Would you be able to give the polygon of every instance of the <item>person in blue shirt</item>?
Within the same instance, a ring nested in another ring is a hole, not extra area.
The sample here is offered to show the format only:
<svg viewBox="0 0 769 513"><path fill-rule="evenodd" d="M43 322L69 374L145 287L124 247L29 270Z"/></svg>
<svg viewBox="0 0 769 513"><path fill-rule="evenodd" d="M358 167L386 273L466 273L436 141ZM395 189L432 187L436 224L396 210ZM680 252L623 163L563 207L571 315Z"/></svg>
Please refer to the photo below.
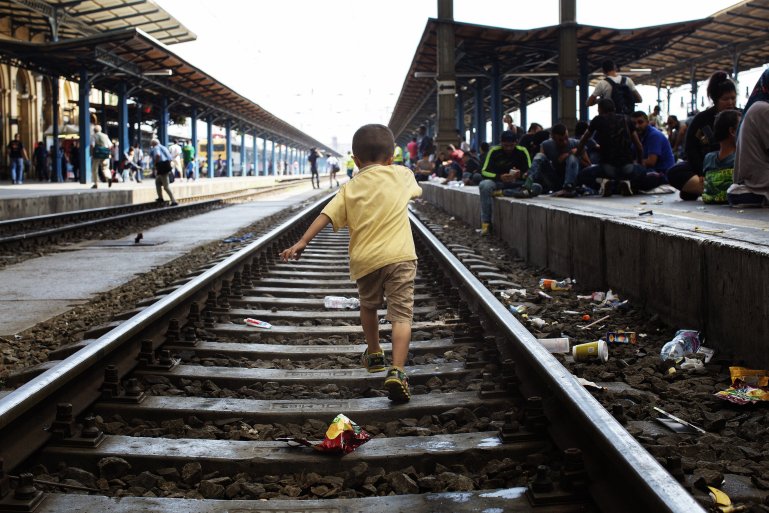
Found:
<svg viewBox="0 0 769 513"><path fill-rule="evenodd" d="M158 139L153 139L150 144L150 157L155 166L156 176L155 181L157 196L156 202L163 202L162 188L168 195L171 202L170 205L175 206L178 204L175 199L169 185L169 173L172 172L172 157L168 149L160 143Z"/></svg>
<svg viewBox="0 0 769 513"><path fill-rule="evenodd" d="M675 164L675 160L669 140L662 132L650 124L648 116L644 111L635 111L631 116L634 127L642 144L643 156L641 163L634 166L634 175L631 182L634 189L649 190L667 183L667 170Z"/></svg>

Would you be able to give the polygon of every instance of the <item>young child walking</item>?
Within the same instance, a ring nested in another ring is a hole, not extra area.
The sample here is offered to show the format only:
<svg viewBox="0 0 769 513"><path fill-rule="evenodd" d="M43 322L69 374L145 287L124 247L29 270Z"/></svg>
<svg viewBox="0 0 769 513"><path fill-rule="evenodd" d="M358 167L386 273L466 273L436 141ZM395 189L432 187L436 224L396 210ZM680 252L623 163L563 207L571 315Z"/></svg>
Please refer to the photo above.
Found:
<svg viewBox="0 0 769 513"><path fill-rule="evenodd" d="M389 128L378 124L370 124L359 128L353 136L352 149L355 163L360 171L355 177L344 185L314 221L297 243L281 252L282 260L298 259L311 240L330 222L335 232L347 225L350 233L349 255L351 279L357 282L360 301L360 316L367 347L362 356L362 364L370 372L383 372L387 367L384 353L380 346L377 308L387 299L387 318L392 324L392 365L387 372L384 385L390 399L395 402L404 402L410 399L408 380L404 370L410 342L413 313L414 283L416 272L416 253L407 213L408 202L422 193L410 170L402 166L393 165L394 137Z"/></svg>

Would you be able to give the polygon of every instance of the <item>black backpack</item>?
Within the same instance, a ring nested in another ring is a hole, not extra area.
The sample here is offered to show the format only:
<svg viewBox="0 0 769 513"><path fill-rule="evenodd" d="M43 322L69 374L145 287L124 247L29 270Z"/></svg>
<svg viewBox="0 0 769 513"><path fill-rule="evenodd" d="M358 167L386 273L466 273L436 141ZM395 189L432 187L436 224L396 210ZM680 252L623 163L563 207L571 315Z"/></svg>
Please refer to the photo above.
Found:
<svg viewBox="0 0 769 513"><path fill-rule="evenodd" d="M632 92L627 84L627 77L623 76L622 75L620 83L616 83L608 77L604 78L611 86L611 98L615 106L615 112L619 114L631 115L635 108L635 99Z"/></svg>

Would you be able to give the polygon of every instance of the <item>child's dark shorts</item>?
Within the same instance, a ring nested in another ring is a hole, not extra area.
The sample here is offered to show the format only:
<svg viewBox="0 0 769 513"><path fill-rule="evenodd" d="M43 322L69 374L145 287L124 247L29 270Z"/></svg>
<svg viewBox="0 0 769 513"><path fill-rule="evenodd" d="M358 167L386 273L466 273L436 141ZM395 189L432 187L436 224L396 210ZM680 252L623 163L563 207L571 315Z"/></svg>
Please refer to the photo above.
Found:
<svg viewBox="0 0 769 513"><path fill-rule="evenodd" d="M385 296L387 299L387 312L386 319L391 322L411 322L413 317L414 291L414 284L416 273L416 260L393 263L376 270L358 279L357 284L361 306L373 309L379 308L382 304Z"/></svg>

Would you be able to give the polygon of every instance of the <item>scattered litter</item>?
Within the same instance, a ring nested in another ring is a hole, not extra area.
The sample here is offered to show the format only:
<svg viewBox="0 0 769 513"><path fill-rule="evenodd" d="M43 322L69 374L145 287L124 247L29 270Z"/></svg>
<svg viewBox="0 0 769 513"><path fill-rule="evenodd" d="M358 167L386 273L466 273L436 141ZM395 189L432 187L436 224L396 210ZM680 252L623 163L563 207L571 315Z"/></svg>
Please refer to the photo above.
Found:
<svg viewBox="0 0 769 513"><path fill-rule="evenodd" d="M539 287L544 290L555 291L566 291L571 289L574 282L571 278L567 278L559 281L554 279L540 279L539 283Z"/></svg>
<svg viewBox="0 0 769 513"><path fill-rule="evenodd" d="M243 242L248 240L254 237L254 234L251 232L245 234L240 237L231 237L223 240L224 243L230 243Z"/></svg>
<svg viewBox="0 0 769 513"><path fill-rule="evenodd" d="M568 353L570 349L569 339L564 337L562 338L550 338L536 339L551 353Z"/></svg>
<svg viewBox="0 0 769 513"><path fill-rule="evenodd" d="M606 337L606 342L609 344L636 344L637 341L635 332L627 332L620 330L616 331L611 331L607 332Z"/></svg>
<svg viewBox="0 0 769 513"><path fill-rule="evenodd" d="M653 201L653 204L658 205L664 204L662 203L664 202L660 199Z"/></svg>
<svg viewBox="0 0 769 513"><path fill-rule="evenodd" d="M607 315L605 316L600 318L591 323L584 326L580 326L580 329L586 329L606 320L611 316Z"/></svg>
<svg viewBox="0 0 769 513"><path fill-rule="evenodd" d="M540 329L547 325L546 321L540 318L536 317L529 319L532 325L533 325L537 328Z"/></svg>
<svg viewBox="0 0 769 513"><path fill-rule="evenodd" d="M653 211L651 210L647 210L643 211L642 211L637 215L641 216L648 215L653 215Z"/></svg>
<svg viewBox="0 0 769 513"><path fill-rule="evenodd" d="M522 305L511 305L510 304L509 309L513 314L518 315L522 315L526 313L527 309L526 305L520 304Z"/></svg>
<svg viewBox="0 0 769 513"><path fill-rule="evenodd" d="M349 298L338 296L324 296L324 307L328 309L358 309L360 305L360 302L358 298Z"/></svg>
<svg viewBox="0 0 769 513"><path fill-rule="evenodd" d="M269 329L273 327L270 323L251 318L246 318L244 321L247 325L252 327L264 329Z"/></svg>
<svg viewBox="0 0 769 513"><path fill-rule="evenodd" d="M499 292L500 296L505 299L509 299L518 296L522 297L526 297L527 293L526 289L520 288L521 289L511 288Z"/></svg>
<svg viewBox="0 0 769 513"><path fill-rule="evenodd" d="M715 234L724 233L725 231L726 230L714 229L705 229L698 226L696 226L692 229L696 232L706 234Z"/></svg>
<svg viewBox="0 0 769 513"><path fill-rule="evenodd" d="M719 509L723 513L733 513L746 510L747 509L741 506L736 508L732 506L732 502L728 495L722 491L712 486L707 486L707 490L714 503L714 506Z"/></svg>
<svg viewBox="0 0 769 513"><path fill-rule="evenodd" d="M589 321L591 318L592 317L588 314L584 314L583 316L582 314L582 320L585 321Z"/></svg>
<svg viewBox="0 0 769 513"><path fill-rule="evenodd" d="M665 344L660 351L660 356L663 361L670 360L679 361L686 355L696 353L701 344L699 337L699 333L695 330L678 330L673 339Z"/></svg>
<svg viewBox="0 0 769 513"><path fill-rule="evenodd" d="M537 294L540 296L547 299L553 299L552 296L551 296L544 292L538 289Z"/></svg>
<svg viewBox="0 0 769 513"><path fill-rule="evenodd" d="M314 445L306 439L294 437L284 437L278 438L275 440L294 444L311 447L317 451L326 453L343 455L348 454L371 439L370 434L344 415L340 413L333 420L326 432L324 440L318 444Z"/></svg>
<svg viewBox="0 0 769 513"><path fill-rule="evenodd" d="M599 302L603 302L606 298L606 293L601 291L597 291L588 296L589 295L577 295L577 299L594 301Z"/></svg>
<svg viewBox="0 0 769 513"><path fill-rule="evenodd" d="M638 203L641 205L646 205L647 203L647 202L643 200Z"/></svg>
<svg viewBox="0 0 769 513"><path fill-rule="evenodd" d="M713 357L715 352L713 349L705 347L706 346L700 346L698 350L697 349L696 354L699 354L704 355L704 363L709 363L712 358Z"/></svg>
<svg viewBox="0 0 769 513"><path fill-rule="evenodd" d="M594 382L585 379L578 376L577 380L579 384L586 388L590 388L602 391L608 390L604 387L600 386Z"/></svg>
<svg viewBox="0 0 769 513"><path fill-rule="evenodd" d="M684 357L683 362L678 366L683 370L698 370L704 368L704 363L700 360L696 358L688 358Z"/></svg>
<svg viewBox="0 0 769 513"><path fill-rule="evenodd" d="M666 418L657 417L656 420L670 429L678 433L695 433L706 434L705 430L680 418L665 411L655 405L654 410L665 416Z"/></svg>
<svg viewBox="0 0 769 513"><path fill-rule="evenodd" d="M575 345L572 349L572 355L575 361L599 361L603 363L607 361L609 356L608 351L608 346L604 340L597 340L592 342Z"/></svg>
<svg viewBox="0 0 769 513"><path fill-rule="evenodd" d="M135 245L136 244L139 244L140 242L143 238L143 233L141 232L139 232L136 236L134 240Z"/></svg>
<svg viewBox="0 0 769 513"><path fill-rule="evenodd" d="M562 314L569 315L582 315L582 313L577 311L569 310L564 310L563 309Z"/></svg>
<svg viewBox="0 0 769 513"><path fill-rule="evenodd" d="M769 401L769 371L749 369L742 367L729 367L732 383L730 387L723 391L720 391L714 394L717 398L723 399L733 403L742 405L747 404L754 404L758 402Z"/></svg>

